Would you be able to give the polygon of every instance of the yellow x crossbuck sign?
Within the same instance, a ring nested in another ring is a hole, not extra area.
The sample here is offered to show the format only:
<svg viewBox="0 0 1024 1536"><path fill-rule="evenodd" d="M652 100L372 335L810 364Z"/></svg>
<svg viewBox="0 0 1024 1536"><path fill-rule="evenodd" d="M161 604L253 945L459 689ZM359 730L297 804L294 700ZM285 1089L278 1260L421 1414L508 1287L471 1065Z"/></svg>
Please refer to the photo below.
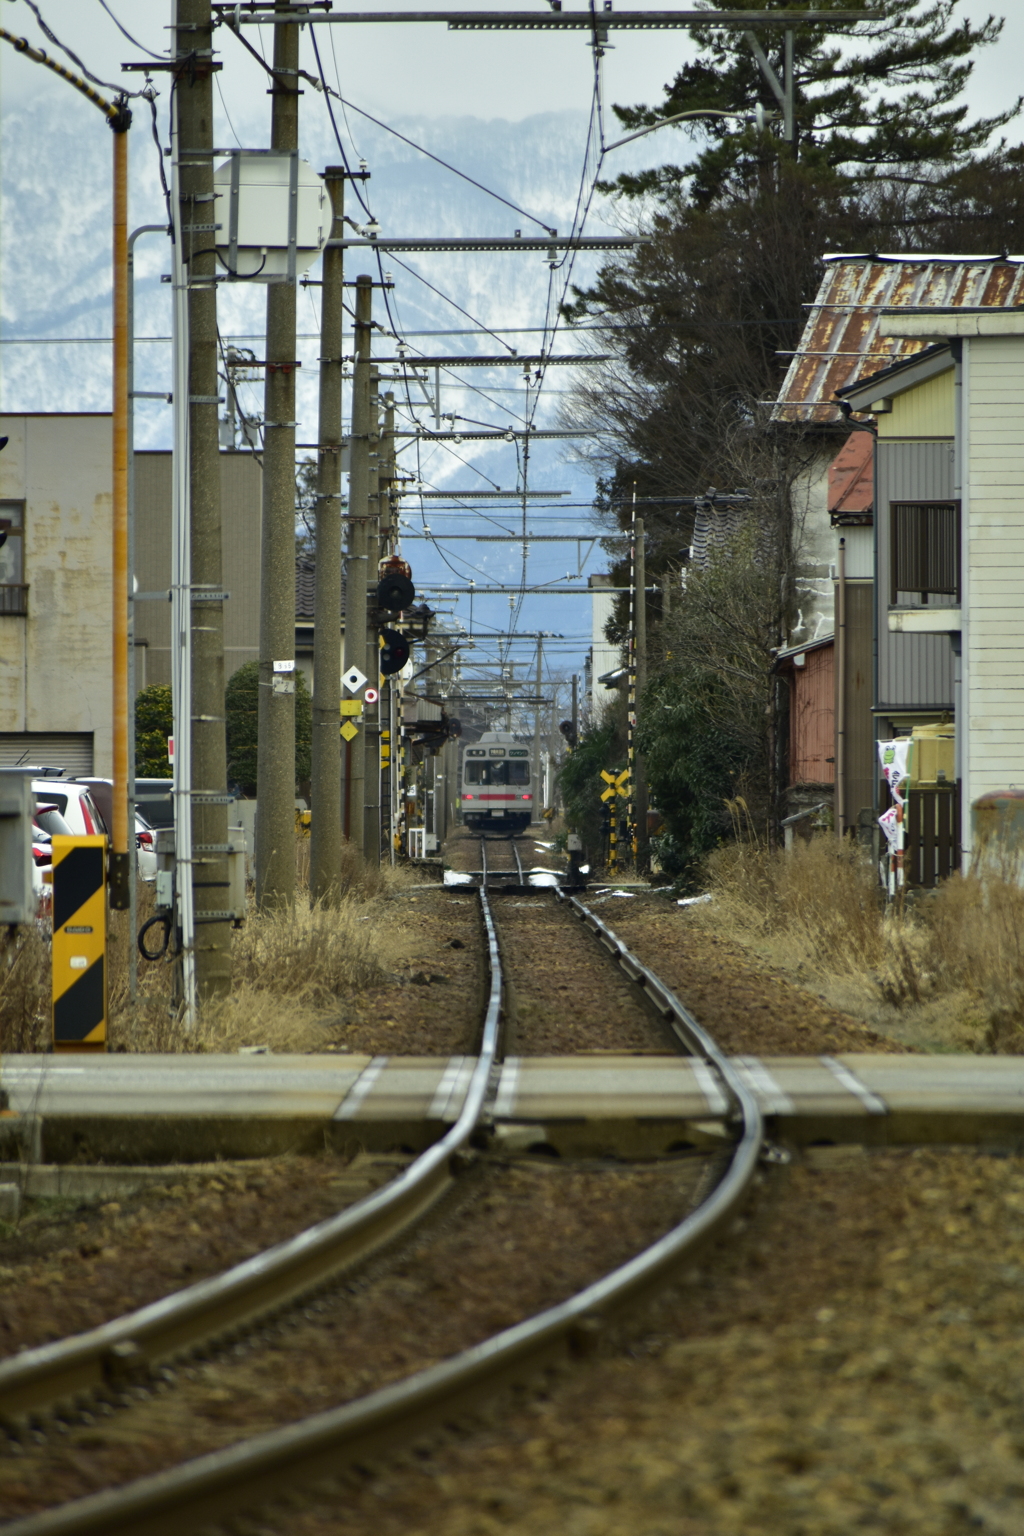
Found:
<svg viewBox="0 0 1024 1536"><path fill-rule="evenodd" d="M628 798L629 794L628 782L629 778L629 770L625 769L617 776L606 770L602 770L600 776L606 783L608 787L603 791L600 797L602 801L614 800L617 794L624 798Z"/></svg>

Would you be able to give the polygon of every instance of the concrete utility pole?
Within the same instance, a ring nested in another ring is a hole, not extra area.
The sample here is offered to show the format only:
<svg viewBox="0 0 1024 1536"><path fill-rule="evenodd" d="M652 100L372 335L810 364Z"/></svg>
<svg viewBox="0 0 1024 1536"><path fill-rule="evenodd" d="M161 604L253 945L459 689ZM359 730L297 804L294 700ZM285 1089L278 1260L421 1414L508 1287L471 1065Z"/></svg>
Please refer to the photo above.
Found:
<svg viewBox="0 0 1024 1536"><path fill-rule="evenodd" d="M532 773L535 811L540 812L543 808L541 792L542 742L542 707L541 703L543 670L543 636L538 631L537 640L536 673L536 695L534 729Z"/></svg>
<svg viewBox="0 0 1024 1536"><path fill-rule="evenodd" d="M294 832L295 763L294 595L295 565L295 401L296 287L289 280L268 286L263 471L256 842L256 895L261 908L290 905L294 898L295 871ZM299 28L275 19L274 37L271 148L296 155L298 148L298 96ZM274 12L289 13L291 5L279 0Z"/></svg>
<svg viewBox="0 0 1024 1536"><path fill-rule="evenodd" d="M635 583L634 602L635 624L635 701L638 706L647 681L646 582L645 559L645 527L643 519L637 518L635 524ZM648 838L647 830L648 800L645 766L642 756L637 751L635 762L635 797L637 837L637 870L647 868L649 861Z"/></svg>
<svg viewBox="0 0 1024 1536"><path fill-rule="evenodd" d="M315 556L314 659L312 731L310 900L335 905L338 898L342 835L339 701L341 696L341 492L343 276L343 248L331 245L323 254L317 496L315 511ZM333 209L332 239L343 233L344 167L329 166L324 173Z"/></svg>
<svg viewBox="0 0 1024 1536"><path fill-rule="evenodd" d="M370 352L372 317L372 279L364 273L357 278L355 329L355 359L352 389L348 542L346 569L345 638L345 672L355 665L362 672L367 665L367 610L370 497L370 461L371 435L376 438L376 422L370 415ZM365 851L365 801L366 744L365 721L350 743L347 780L349 838L361 852Z"/></svg>
<svg viewBox="0 0 1024 1536"><path fill-rule="evenodd" d="M368 481L368 507L366 572L368 598L377 585L381 546L381 465L379 453L379 370L371 364L369 386L369 417L371 428ZM380 722L379 705L363 700L363 724L365 790L364 813L364 854L372 863L380 862ZM379 679L379 643L376 629L366 625L366 661L360 664L366 672L369 687L377 688Z"/></svg>
<svg viewBox="0 0 1024 1536"><path fill-rule="evenodd" d="M192 863L179 868L179 879L191 878L195 924L195 974L198 999L227 995L231 984L231 923L217 914L226 911L228 890L225 696L222 582L221 499L218 405L217 311L215 233L212 39L210 0L178 0L177 54L195 61L178 79L179 142L186 152L180 158L179 195L185 269L188 275L189 357L188 405L190 534ZM221 804L204 800L204 796L221 796Z"/></svg>

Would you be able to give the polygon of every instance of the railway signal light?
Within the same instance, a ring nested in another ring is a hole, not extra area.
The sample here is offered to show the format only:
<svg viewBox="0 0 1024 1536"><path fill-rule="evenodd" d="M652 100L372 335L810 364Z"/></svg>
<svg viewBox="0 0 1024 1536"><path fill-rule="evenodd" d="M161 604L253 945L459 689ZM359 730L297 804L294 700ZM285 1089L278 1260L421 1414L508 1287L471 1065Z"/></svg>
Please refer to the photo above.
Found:
<svg viewBox="0 0 1024 1536"><path fill-rule="evenodd" d="M410 650L410 643L406 637L397 630L385 627L381 630L380 669L382 675L389 676L399 672L409 660Z"/></svg>
<svg viewBox="0 0 1024 1536"><path fill-rule="evenodd" d="M563 720L559 725L559 731L563 736L570 750L575 750L578 744L578 731L572 720Z"/></svg>
<svg viewBox="0 0 1024 1536"><path fill-rule="evenodd" d="M415 588L411 579L411 569L407 563L395 556L383 565L376 593L377 606L385 611L400 612L410 607L415 600Z"/></svg>

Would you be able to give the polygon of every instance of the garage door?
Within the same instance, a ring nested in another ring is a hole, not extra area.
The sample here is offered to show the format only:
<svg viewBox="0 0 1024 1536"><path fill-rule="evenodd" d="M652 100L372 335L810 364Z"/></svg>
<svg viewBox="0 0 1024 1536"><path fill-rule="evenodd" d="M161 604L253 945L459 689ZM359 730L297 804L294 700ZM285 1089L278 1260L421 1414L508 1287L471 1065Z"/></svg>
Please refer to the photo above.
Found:
<svg viewBox="0 0 1024 1536"><path fill-rule="evenodd" d="M0 767L58 767L70 774L92 774L94 766L93 733L0 733Z"/></svg>

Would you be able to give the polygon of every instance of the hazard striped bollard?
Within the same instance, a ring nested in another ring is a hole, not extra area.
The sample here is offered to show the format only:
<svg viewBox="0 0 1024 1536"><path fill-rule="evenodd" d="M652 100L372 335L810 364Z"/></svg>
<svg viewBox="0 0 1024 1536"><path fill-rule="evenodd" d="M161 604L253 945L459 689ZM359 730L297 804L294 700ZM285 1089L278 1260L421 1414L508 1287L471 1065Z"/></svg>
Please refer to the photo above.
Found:
<svg viewBox="0 0 1024 1536"><path fill-rule="evenodd" d="M54 836L52 840L52 1023L54 1051L105 1050L107 1034L106 901L106 836Z"/></svg>

